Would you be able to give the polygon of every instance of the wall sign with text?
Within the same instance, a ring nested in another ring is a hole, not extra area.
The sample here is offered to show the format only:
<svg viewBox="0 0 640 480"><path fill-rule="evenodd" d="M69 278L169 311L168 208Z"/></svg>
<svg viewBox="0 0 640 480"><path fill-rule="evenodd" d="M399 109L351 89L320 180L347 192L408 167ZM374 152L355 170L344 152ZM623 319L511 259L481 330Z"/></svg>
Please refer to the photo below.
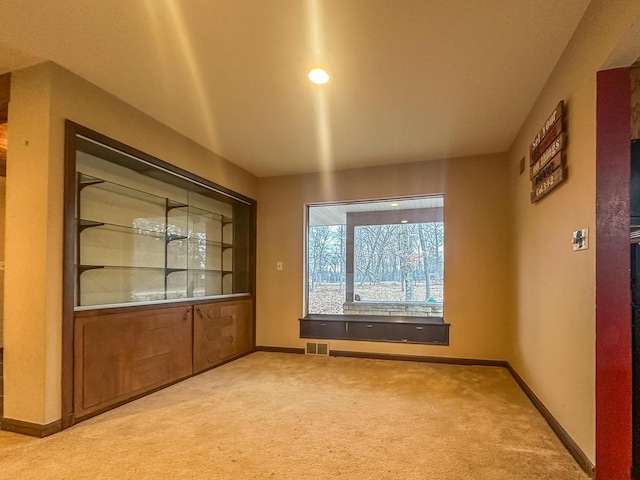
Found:
<svg viewBox="0 0 640 480"><path fill-rule="evenodd" d="M535 203L547 195L566 180L567 176L566 159L565 160L566 135L564 127L564 100L560 102L538 133L530 147L530 178L532 183L531 202Z"/></svg>

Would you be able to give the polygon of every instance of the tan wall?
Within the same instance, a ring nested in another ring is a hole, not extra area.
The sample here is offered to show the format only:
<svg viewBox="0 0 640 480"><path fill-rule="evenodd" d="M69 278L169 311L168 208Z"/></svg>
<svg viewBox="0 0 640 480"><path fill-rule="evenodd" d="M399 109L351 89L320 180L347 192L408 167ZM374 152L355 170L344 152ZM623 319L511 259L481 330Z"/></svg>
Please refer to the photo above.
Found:
<svg viewBox="0 0 640 480"><path fill-rule="evenodd" d="M6 186L6 177L0 177L0 262L4 262L4 247L5 225L5 218L6 206L5 202ZM3 314L4 292L3 286L4 284L4 266L0 271L0 347L3 347Z"/></svg>
<svg viewBox="0 0 640 480"><path fill-rule="evenodd" d="M5 318L5 417L42 424L60 419L61 329L62 295L62 204L64 161L64 120L69 119L252 198L258 197L257 178L98 88L54 64L46 63L14 73L12 77L12 96L9 114L12 129L8 144Z"/></svg>
<svg viewBox="0 0 640 480"><path fill-rule="evenodd" d="M60 328L61 304L61 250L62 246L61 223L61 188L53 185L50 178L53 167L49 148L50 104L50 72L48 68L40 67L27 71L16 72L12 77L12 100L10 104L11 132L8 144L6 206L5 266L4 345L4 416L39 423L55 420L55 406L46 401L60 397L60 336L51 331ZM57 293L59 298L50 303L50 292ZM58 349L58 360L50 354Z"/></svg>
<svg viewBox="0 0 640 480"><path fill-rule="evenodd" d="M511 196L514 244L513 283L515 289L514 302L514 345L509 357L515 368L589 457L595 461L595 290L595 125L596 73L628 27L640 15L640 3L631 1L613 3L607 0L594 0L540 95L509 152L512 191ZM569 173L568 180L537 205L532 205L529 198L531 187L527 172L518 177L517 164L524 155L529 162L529 145L539 129L561 99L565 100L567 107L568 146L567 153ZM571 244L572 230L589 227L590 245L587 251L573 252Z"/></svg>
<svg viewBox="0 0 640 480"><path fill-rule="evenodd" d="M263 178L260 182L258 226L258 249L257 344L264 346L301 347L305 344L299 339L298 318L303 314L303 264L305 203L381 198L441 193L445 194L445 320L451 324L451 339L449 347L368 342L331 341L332 348L342 350L493 359L505 359L508 341L507 318L509 298L504 293L508 280L508 238L506 157L499 155L340 171L332 174L318 174ZM283 271L276 271L276 261L283 261Z"/></svg>

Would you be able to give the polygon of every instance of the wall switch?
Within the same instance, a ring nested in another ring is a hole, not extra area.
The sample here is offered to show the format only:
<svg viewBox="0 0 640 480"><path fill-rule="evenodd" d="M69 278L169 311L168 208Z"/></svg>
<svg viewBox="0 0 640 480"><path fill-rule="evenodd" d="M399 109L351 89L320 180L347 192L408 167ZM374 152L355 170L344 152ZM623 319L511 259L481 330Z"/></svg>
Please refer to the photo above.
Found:
<svg viewBox="0 0 640 480"><path fill-rule="evenodd" d="M585 250L588 248L588 228L584 228L573 232L572 239L573 249L574 251Z"/></svg>
<svg viewBox="0 0 640 480"><path fill-rule="evenodd" d="M276 270L281 271L283 270L283 262L281 261L277 261L276 264Z"/></svg>

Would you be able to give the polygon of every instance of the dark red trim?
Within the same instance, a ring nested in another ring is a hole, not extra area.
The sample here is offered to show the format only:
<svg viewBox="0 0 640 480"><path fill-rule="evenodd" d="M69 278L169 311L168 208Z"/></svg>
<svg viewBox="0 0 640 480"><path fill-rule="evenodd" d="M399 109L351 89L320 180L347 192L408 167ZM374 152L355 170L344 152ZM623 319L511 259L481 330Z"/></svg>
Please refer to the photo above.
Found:
<svg viewBox="0 0 640 480"><path fill-rule="evenodd" d="M601 480L631 480L632 410L631 333L629 227L630 148L631 135L630 118L630 69L616 69L597 73L596 182L596 427L596 479Z"/></svg>

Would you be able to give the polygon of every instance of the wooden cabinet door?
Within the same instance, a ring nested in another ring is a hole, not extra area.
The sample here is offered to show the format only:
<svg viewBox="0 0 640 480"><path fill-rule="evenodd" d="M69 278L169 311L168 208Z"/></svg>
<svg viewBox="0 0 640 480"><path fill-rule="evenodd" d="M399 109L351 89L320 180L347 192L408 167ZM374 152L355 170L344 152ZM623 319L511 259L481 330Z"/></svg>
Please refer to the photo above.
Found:
<svg viewBox="0 0 640 480"><path fill-rule="evenodd" d="M199 372L216 365L224 361L252 350L253 342L252 300L239 300L235 301L194 305L194 371Z"/></svg>
<svg viewBox="0 0 640 480"><path fill-rule="evenodd" d="M346 326L347 322L343 321L330 321L308 320L300 319L300 338L323 339L348 339Z"/></svg>
<svg viewBox="0 0 640 480"><path fill-rule="evenodd" d="M192 374L192 306L181 306L111 314L100 314L76 318L74 337L74 412L77 418L119 403Z"/></svg>

